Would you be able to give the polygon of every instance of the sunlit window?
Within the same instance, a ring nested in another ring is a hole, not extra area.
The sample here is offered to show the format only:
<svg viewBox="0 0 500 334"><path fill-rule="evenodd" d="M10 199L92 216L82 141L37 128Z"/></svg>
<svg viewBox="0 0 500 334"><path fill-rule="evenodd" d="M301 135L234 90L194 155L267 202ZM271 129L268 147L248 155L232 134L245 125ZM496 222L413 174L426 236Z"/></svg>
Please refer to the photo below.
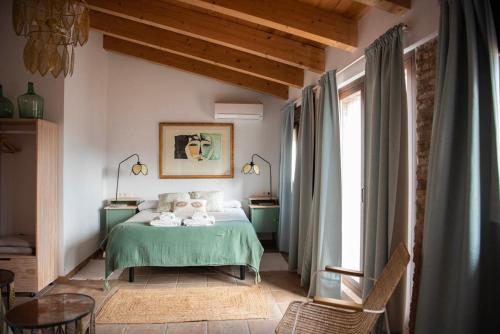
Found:
<svg viewBox="0 0 500 334"><path fill-rule="evenodd" d="M298 130L296 127L293 129L292 146L292 164L291 168L292 182L292 188L295 177L295 167L296 163L297 145Z"/></svg>
<svg viewBox="0 0 500 334"><path fill-rule="evenodd" d="M342 267L357 270L361 270L362 244L362 186L363 182L362 167L363 134L362 127L363 123L362 96L362 81L357 84L350 87L340 93L340 116L341 150L342 186Z"/></svg>

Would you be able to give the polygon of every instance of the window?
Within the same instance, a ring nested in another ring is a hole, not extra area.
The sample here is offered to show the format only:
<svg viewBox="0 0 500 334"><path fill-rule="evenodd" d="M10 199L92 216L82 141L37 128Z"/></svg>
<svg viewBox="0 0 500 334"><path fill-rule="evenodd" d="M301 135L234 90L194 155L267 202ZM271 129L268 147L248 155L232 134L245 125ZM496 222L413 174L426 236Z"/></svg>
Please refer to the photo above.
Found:
<svg viewBox="0 0 500 334"><path fill-rule="evenodd" d="M342 267L357 270L362 270L363 264L363 207L364 161L364 76L339 90L340 125L341 145L342 191ZM409 191L408 200L408 241L413 240L413 231L415 218L415 167L416 163L415 148L416 142L414 108L414 92L415 87L413 66L414 62L413 53L405 55L405 77L408 105L408 187ZM344 277L342 282L352 291L361 297L361 288L359 279ZM411 281L407 283L411 286Z"/></svg>
<svg viewBox="0 0 500 334"><path fill-rule="evenodd" d="M298 137L300 118L301 106L296 106L294 112L293 136L292 139L292 168L291 172L292 182L292 188L295 177L295 173L297 154L297 149Z"/></svg>
<svg viewBox="0 0 500 334"><path fill-rule="evenodd" d="M362 266L363 228L362 211L363 213L362 198L363 172L363 147L364 137L363 133L364 121L364 108L363 104L364 96L364 82L362 77L339 91L340 123L341 153L342 185L342 267L351 269L360 270ZM359 280L355 279L348 279L346 283L350 282L352 286L355 290L359 290Z"/></svg>
<svg viewBox="0 0 500 334"><path fill-rule="evenodd" d="M414 72L415 63L414 52L406 53L404 60L405 80L407 96L407 103L408 117L407 121L408 127L408 211L408 225L407 242L410 254L413 254L413 248L414 232L416 217L416 129L416 122L415 93L416 84L415 81L415 70ZM405 298L406 302L405 309L405 327L409 322L411 296L413 281L414 264L412 260L409 264L409 273L406 277L406 284L407 288L405 292Z"/></svg>
<svg viewBox="0 0 500 334"><path fill-rule="evenodd" d="M292 186L293 188L293 183L295 179L295 172L297 155L297 151L298 131L298 127L294 127L293 129L292 146L292 161L291 170Z"/></svg>

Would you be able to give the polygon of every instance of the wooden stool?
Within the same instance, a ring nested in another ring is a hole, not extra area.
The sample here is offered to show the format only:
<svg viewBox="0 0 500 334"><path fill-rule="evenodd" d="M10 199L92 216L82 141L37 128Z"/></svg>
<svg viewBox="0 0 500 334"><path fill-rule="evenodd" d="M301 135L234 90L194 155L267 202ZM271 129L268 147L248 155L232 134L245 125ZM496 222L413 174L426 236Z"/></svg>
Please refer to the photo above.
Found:
<svg viewBox="0 0 500 334"><path fill-rule="evenodd" d="M85 316L90 315L90 321L89 330L90 334L94 334L95 330L95 323L94 312L95 302L93 298L83 294L67 293L44 296L19 305L7 312L5 319L8 325L14 333L23 333L24 330L30 330L30 333L39 333L43 329L53 329L54 333L61 334L68 333L70 328L74 326L74 333L83 334L83 329L82 320Z"/></svg>
<svg viewBox="0 0 500 334"><path fill-rule="evenodd" d="M9 310L12 305L13 307L15 300L15 295L14 284L15 274L11 271L3 269L0 269L0 292L3 299L4 293L4 288L6 291L6 303L5 301L6 310Z"/></svg>

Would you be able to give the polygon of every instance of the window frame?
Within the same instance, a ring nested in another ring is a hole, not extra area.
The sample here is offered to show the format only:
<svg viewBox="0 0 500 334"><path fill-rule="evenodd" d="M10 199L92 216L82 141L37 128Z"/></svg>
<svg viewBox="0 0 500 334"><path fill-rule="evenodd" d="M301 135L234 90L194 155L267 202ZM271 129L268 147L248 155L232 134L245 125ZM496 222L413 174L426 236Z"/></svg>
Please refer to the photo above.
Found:
<svg viewBox="0 0 500 334"><path fill-rule="evenodd" d="M361 247L360 252L360 268L363 268L364 246L364 180L365 160L364 162L365 146L364 144L365 140L365 76L363 76L338 89L339 109L341 108L341 101L346 98L359 91L361 96L361 103L360 107L361 111L361 134L362 138L361 141L362 145L361 150L361 159L362 163L361 168L361 182L362 186L361 193L361 213L360 243ZM341 282L358 296L361 298L362 294L362 279L359 283L351 277L343 275ZM353 269L352 267L347 269Z"/></svg>
<svg viewBox="0 0 500 334"><path fill-rule="evenodd" d="M417 94L416 71L416 64L415 49L404 55L403 63L407 76L406 88L407 98L407 119L408 131L407 135L408 145L408 187L408 223L407 241L410 255L413 259L413 247L415 235L416 214L417 212L416 206L417 176L417 119L416 98ZM412 260L408 266L406 278L405 304L404 317L404 325L408 326L410 319L410 310L412 301L413 283L413 277L415 268L415 264Z"/></svg>

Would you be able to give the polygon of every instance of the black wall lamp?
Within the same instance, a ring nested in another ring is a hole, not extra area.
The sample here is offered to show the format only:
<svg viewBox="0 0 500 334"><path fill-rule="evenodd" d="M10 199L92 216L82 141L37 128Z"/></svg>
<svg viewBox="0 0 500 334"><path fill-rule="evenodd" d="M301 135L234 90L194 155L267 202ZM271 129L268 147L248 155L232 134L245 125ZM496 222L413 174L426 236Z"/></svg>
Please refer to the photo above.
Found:
<svg viewBox="0 0 500 334"><path fill-rule="evenodd" d="M148 169L147 165L140 163L140 159L138 154L135 153L122 160L118 165L117 180L116 185L115 202L119 201L118 200L118 190L120 174L120 170L121 164L127 161L133 157L137 157L137 162L132 166L131 171L132 174L137 175L141 174L146 175L148 174Z"/></svg>
<svg viewBox="0 0 500 334"><path fill-rule="evenodd" d="M260 167L254 162L254 158L257 157L259 158L268 164L270 169L269 178L269 191L268 193L269 197L272 197L272 166L270 162L258 154L253 154L250 162L245 164L242 169L242 173L247 174L253 174L260 175Z"/></svg>

